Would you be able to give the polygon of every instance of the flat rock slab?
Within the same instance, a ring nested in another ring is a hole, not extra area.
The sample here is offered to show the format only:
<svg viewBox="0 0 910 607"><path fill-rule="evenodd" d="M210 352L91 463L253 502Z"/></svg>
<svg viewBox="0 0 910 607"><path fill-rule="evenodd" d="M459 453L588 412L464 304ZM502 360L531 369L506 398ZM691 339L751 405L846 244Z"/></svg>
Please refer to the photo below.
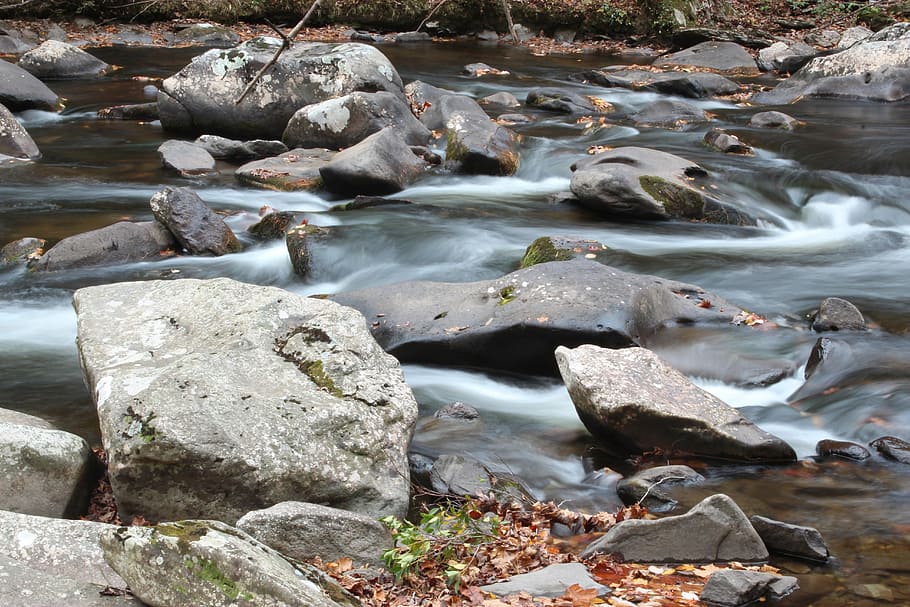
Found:
<svg viewBox="0 0 910 607"><path fill-rule="evenodd" d="M687 67L703 69L729 74L748 75L759 75L759 70L757 64L749 52L737 43L731 42L706 41L680 51L659 58L652 64L656 67L664 68L671 67Z"/></svg>
<svg viewBox="0 0 910 607"><path fill-rule="evenodd" d="M768 573L744 570L722 570L714 573L709 577L700 595L700 600L714 607L739 607L761 600L771 599L776 600L787 596L799 588L797 578L790 576L780 576Z"/></svg>
<svg viewBox="0 0 910 607"><path fill-rule="evenodd" d="M34 569L17 560L0 555L0 604L10 607L143 607L144 603L131 596L114 596L100 594L109 584L95 584L78 582L64 577L58 573Z"/></svg>
<svg viewBox="0 0 910 607"><path fill-rule="evenodd" d="M685 73L672 71L663 72L629 69L603 69L582 72L579 78L603 86L656 92L692 98L704 98L730 95L740 92L741 88L737 83L719 74L704 72Z"/></svg>
<svg viewBox="0 0 910 607"><path fill-rule="evenodd" d="M184 176L204 175L213 172L215 168L215 160L205 148L190 142L178 140L168 140L161 144L157 150L163 166L168 169L175 171Z"/></svg>
<svg viewBox="0 0 910 607"><path fill-rule="evenodd" d="M479 588L484 592L504 596L525 592L535 597L561 597L569 587L576 584L585 590L594 589L600 595L609 593L609 588L596 582L583 564L579 563L562 563L551 565L529 573L512 576L509 580L485 585Z"/></svg>
<svg viewBox="0 0 910 607"><path fill-rule="evenodd" d="M339 294L332 299L360 310L371 324L371 331L379 343L402 361L450 365L463 365L537 373L556 374L553 351L559 345L573 346L588 343L617 348L630 346L667 324L716 322L728 324L741 309L699 287L647 275L631 274L587 259L578 261L541 263L512 273L498 279L468 283L407 282ZM711 309L697 305L706 299L712 302Z"/></svg>
<svg viewBox="0 0 910 607"><path fill-rule="evenodd" d="M275 157L252 161L238 168L235 172L237 179L245 184L272 190L281 191L314 190L323 187L323 181L319 171L338 153L327 149L299 149L291 150Z"/></svg>

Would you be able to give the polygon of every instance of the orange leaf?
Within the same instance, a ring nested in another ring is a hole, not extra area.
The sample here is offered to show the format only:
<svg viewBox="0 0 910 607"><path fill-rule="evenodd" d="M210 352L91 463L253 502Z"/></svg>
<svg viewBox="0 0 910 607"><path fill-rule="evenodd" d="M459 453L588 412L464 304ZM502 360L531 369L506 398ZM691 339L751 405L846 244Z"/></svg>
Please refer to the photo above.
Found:
<svg viewBox="0 0 910 607"><path fill-rule="evenodd" d="M571 601L572 607L591 607L598 595L598 590L593 588L586 589L577 584L573 584L567 588L562 598Z"/></svg>

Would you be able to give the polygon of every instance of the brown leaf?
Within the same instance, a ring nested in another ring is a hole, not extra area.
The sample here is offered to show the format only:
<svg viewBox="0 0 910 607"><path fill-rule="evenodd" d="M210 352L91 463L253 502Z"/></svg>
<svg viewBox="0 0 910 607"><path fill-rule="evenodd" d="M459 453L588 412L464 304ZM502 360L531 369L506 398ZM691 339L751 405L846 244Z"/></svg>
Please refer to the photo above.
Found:
<svg viewBox="0 0 910 607"><path fill-rule="evenodd" d="M573 584L567 588L562 598L570 601L571 607L590 607L594 602L598 595L598 590L594 588L585 589L578 584Z"/></svg>

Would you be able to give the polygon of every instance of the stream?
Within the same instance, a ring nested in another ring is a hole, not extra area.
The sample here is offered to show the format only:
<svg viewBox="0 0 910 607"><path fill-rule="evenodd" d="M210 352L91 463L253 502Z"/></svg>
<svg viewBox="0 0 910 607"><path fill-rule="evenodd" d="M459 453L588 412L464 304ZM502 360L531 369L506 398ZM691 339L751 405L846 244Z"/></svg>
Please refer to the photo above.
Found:
<svg viewBox="0 0 910 607"><path fill-rule="evenodd" d="M181 257L152 262L41 274L0 267L0 407L37 415L98 445L101 441L91 398L83 384L75 345L76 325L71 299L74 288L128 280L228 277L308 295L339 292L413 279L462 282L496 278L515 269L527 245L544 235L596 240L608 246L607 261L618 268L696 284L767 318L778 328L736 331L705 328L678 339L668 330L648 345L703 386L794 447L801 460L791 466L698 465L708 482L678 492L685 509L712 493L728 493L748 513L818 528L835 558L825 567L779 558L771 563L799 577L801 589L780 605L866 606L910 603L910 467L877 456L863 462L813 459L816 441L827 437L864 443L887 434L910 440L910 311L907 273L910 251L910 106L814 100L779 109L807 123L795 132L755 129L747 121L758 109L713 99L694 102L714 115L714 122L679 131L616 124L589 130L570 117L521 108L536 120L513 128L523 136L522 166L514 177L430 176L395 196L416 204L340 212L328 211L337 201L312 193L282 193L241 187L226 163L217 177L190 180L162 170L156 148L169 137L157 124L97 120L95 112L104 106L150 101L139 76L167 77L202 50L112 47L88 50L119 69L103 80L48 82L68 103L61 115L31 110L18 115L44 155L38 162L0 169L0 245L27 236L56 240L123 220L151 221L149 198L164 185L191 186L212 208L229 212L228 223L239 235L256 220L260 206L303 212L311 224L334 227L332 238L313 251L313 274L305 280L293 274L284 243L247 243L244 252L219 258ZM422 408L413 447L429 453L460 452L501 465L521 477L538 497L587 511L619 507L614 490L597 471L606 466L627 474L631 464L606 458L584 429L563 386L557 379L407 364L403 370ZM761 219L759 229L675 222L627 223L605 220L583 209L549 201L552 194L569 189L570 167L591 145L651 147L683 156L708 169L723 194ZM539 57L519 48L450 43L382 46L406 82L416 79L477 97L507 90L523 101L530 89L548 85L601 97L628 114L659 98L656 94L570 83L568 75L615 61L596 55ZM855 368L831 380L836 389L807 394L802 371L818 335L809 330L808 315L828 296L844 297L860 307L873 329L850 337L857 358ZM795 370L790 377L764 388L744 388L724 380L732 351L749 360L779 362ZM723 155L701 143L710 126L722 126L753 146L753 156ZM481 420L469 426L442 425L431 414L455 400L478 408ZM462 66L479 60L511 74L473 79L460 75Z"/></svg>

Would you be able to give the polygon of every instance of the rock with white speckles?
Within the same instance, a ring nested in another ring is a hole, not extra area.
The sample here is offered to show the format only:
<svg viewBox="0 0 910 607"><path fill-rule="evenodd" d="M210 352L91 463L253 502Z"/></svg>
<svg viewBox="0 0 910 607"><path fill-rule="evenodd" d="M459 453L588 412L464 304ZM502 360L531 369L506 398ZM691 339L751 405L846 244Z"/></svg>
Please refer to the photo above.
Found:
<svg viewBox="0 0 910 607"><path fill-rule="evenodd" d="M98 77L103 75L112 69L110 65L79 48L61 41L53 40L47 40L36 48L25 53L18 61L18 65L36 77L42 80L80 79Z"/></svg>
<svg viewBox="0 0 910 607"><path fill-rule="evenodd" d="M38 158L42 155L33 139L6 107L0 104L0 158L7 156L13 158L31 160Z"/></svg>
<svg viewBox="0 0 910 607"><path fill-rule="evenodd" d="M165 129L219 135L241 139L279 139L292 115L301 107L357 91L385 91L404 96L402 82L394 66L381 52L372 46L356 43L333 44L329 43L301 42L284 51L274 65L262 77L240 103L235 102L263 65L270 60L280 42L276 39L259 37L227 50L213 49L196 58L179 72L164 81L158 94L158 100L161 122Z"/></svg>
<svg viewBox="0 0 910 607"><path fill-rule="evenodd" d="M9 607L116 607L142 607L146 605L130 595L117 596L110 592L101 594L110 584L81 583L61 576L58 572L47 572L32 568L18 560L0 555L0 604Z"/></svg>
<svg viewBox="0 0 910 607"><path fill-rule="evenodd" d="M169 230L184 249L191 254L218 256L239 251L242 247L236 236L221 216L216 213L191 189L167 186L152 196L150 206L156 219Z"/></svg>
<svg viewBox="0 0 910 607"><path fill-rule="evenodd" d="M404 515L410 498L406 451L418 410L396 360L385 354L370 335L361 314L332 302L302 297L277 288L248 285L227 279L183 280L115 284L81 289L74 296L78 325L78 347L86 380L95 401L115 499L124 518L139 514L156 521L202 516L232 523L248 511L291 500L319 503L376 517L389 514Z"/></svg>

